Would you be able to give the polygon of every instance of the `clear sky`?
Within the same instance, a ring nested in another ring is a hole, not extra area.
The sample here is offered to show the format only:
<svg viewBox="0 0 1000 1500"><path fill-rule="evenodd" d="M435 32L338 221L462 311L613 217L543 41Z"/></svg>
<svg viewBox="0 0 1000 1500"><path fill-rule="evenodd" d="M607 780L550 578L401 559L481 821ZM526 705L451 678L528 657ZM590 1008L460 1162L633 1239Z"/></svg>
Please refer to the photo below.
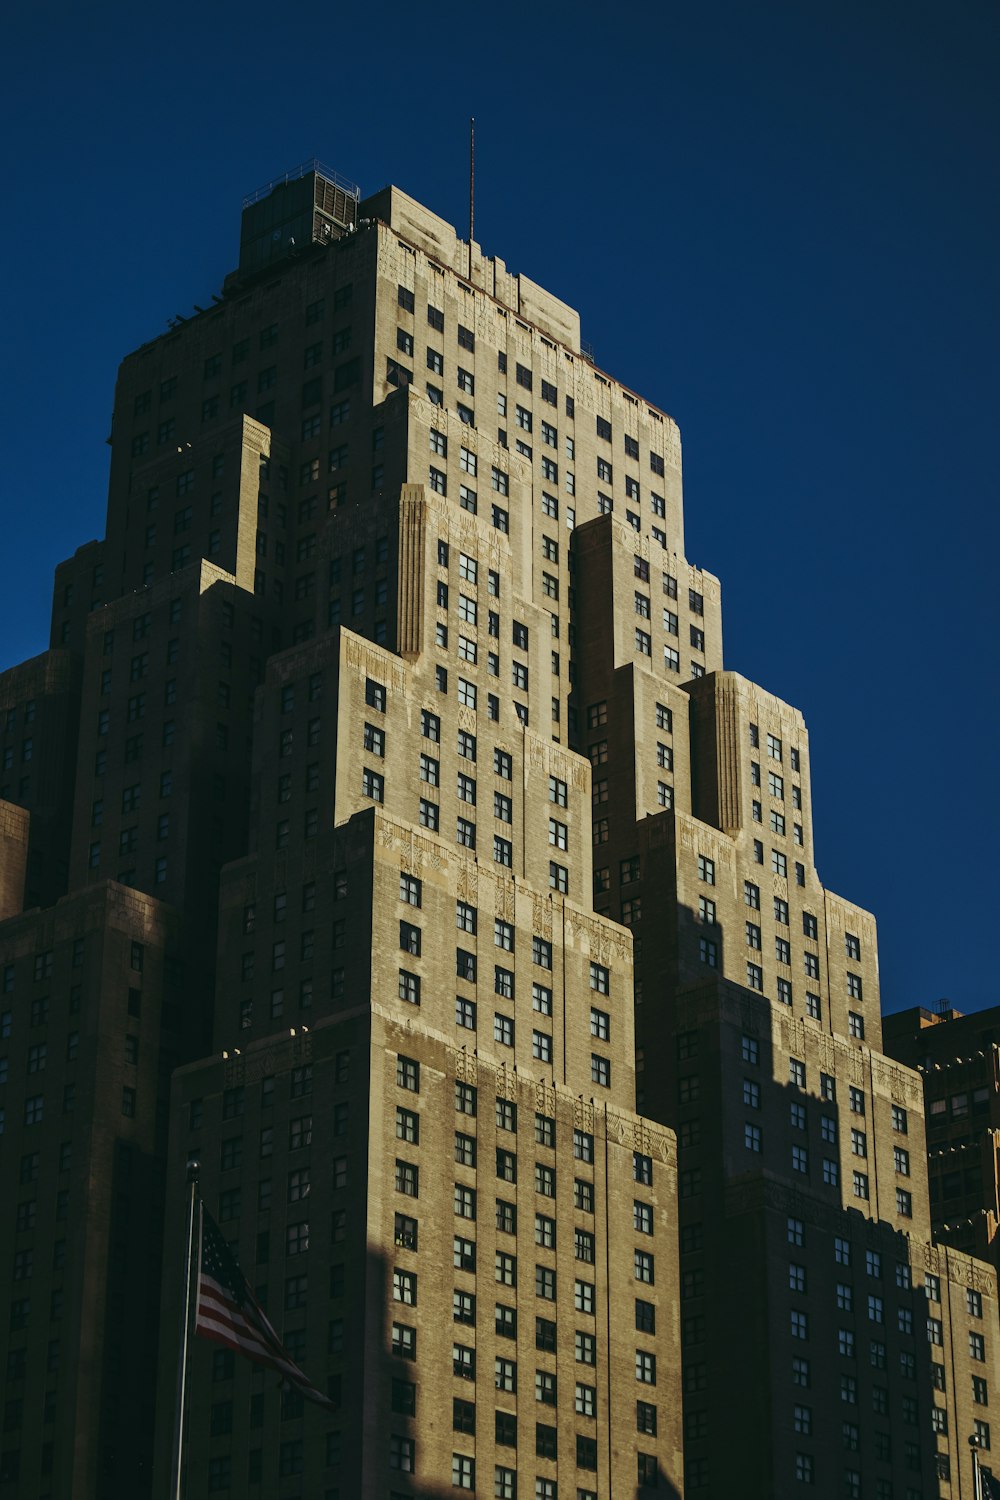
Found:
<svg viewBox="0 0 1000 1500"><path fill-rule="evenodd" d="M103 529L113 385L120 356L211 296L236 261L242 195L314 154L371 192L391 180L458 226L467 224L467 116L477 115L477 240L577 308L598 363L677 418L684 442L688 557L722 577L727 663L802 709L811 732L818 869L826 884L877 913L886 1009L949 998L963 1010L1000 1002L991 974L997 927L997 479L1000 78L1000 11L993 0L763 0L505 5L264 5L252 0L154 6L39 1L10 11L4 24L2 301L4 463L0 667L45 649L54 563Z"/></svg>

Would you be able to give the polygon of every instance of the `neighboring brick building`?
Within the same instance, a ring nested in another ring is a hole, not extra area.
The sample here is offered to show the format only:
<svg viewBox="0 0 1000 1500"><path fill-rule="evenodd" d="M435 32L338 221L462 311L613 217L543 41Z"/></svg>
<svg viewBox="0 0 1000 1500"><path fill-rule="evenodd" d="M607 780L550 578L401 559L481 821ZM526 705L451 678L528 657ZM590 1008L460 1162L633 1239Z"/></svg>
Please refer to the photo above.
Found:
<svg viewBox="0 0 1000 1500"><path fill-rule="evenodd" d="M157 1338L165 1160L171 1072L182 1054L178 1031L181 1012L180 923L176 912L141 893L108 881L76 892L43 911L10 918L0 925L0 1016L5 1214L0 1232L10 1311L3 1323L4 1423L0 1494L41 1496L110 1494L122 1478L147 1489L151 1480L151 1430L155 1414L149 1360Z"/></svg>
<svg viewBox="0 0 1000 1500"><path fill-rule="evenodd" d="M728 1496L959 1497L970 1432L988 1448L1000 1362L995 1269L932 1240L921 1079L882 1053L875 919L822 887L814 867L808 735L799 712L724 668L719 580L685 560L679 434L670 418L595 368L581 350L578 314L392 187L366 200L313 163L245 204L240 262L216 304L125 359L116 391L107 531L57 569L50 652L1 676L0 947L5 1191L15 1209L0 1229L0 1275L11 1278L0 1496L167 1496L180 1309L185 1162L201 1162L201 1190L289 1348L336 1404L331 1415L278 1390L275 1379L199 1341L191 1353L186 1493L395 1500L468 1491L513 1500Z"/></svg>
<svg viewBox="0 0 1000 1500"><path fill-rule="evenodd" d="M884 1018L885 1050L922 1074L926 1120L930 1210L934 1235L937 1240L987 1260L1000 1270L1000 1060L1000 1009L995 1007L967 1016L944 1003L936 1012L915 1007Z"/></svg>

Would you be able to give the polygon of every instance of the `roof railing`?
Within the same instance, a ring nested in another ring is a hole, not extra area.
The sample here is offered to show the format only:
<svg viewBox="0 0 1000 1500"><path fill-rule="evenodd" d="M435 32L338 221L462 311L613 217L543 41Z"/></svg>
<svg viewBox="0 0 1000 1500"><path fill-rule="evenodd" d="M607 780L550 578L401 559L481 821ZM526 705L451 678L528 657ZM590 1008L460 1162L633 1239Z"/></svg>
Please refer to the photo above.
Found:
<svg viewBox="0 0 1000 1500"><path fill-rule="evenodd" d="M314 158L302 163L268 182L248 195L244 197L242 205L244 209L266 197L278 186L296 181L313 172L328 181L358 202L360 198L360 188L354 183L318 160Z"/></svg>

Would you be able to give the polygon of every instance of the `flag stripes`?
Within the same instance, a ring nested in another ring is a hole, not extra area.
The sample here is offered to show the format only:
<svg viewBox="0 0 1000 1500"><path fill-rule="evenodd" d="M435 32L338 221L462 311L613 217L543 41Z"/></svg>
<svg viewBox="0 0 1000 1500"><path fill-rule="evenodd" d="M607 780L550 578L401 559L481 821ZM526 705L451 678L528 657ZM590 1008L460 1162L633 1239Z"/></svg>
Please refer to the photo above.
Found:
<svg viewBox="0 0 1000 1500"><path fill-rule="evenodd" d="M205 1338L221 1344L257 1363L274 1369L305 1398L333 1410L333 1403L313 1385L285 1349L252 1291L216 1224L201 1204L195 1332Z"/></svg>

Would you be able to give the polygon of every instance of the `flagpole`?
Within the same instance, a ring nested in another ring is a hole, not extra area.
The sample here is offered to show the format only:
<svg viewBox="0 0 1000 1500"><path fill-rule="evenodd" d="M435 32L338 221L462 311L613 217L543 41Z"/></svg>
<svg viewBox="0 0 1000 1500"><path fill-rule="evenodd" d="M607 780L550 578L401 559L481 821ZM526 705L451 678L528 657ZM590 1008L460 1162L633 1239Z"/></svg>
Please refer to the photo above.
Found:
<svg viewBox="0 0 1000 1500"><path fill-rule="evenodd" d="M186 1171L189 1190L187 1213L182 1334L177 1383L177 1397L171 1491L171 1500L181 1500L186 1382L190 1316L194 1229L198 1199L198 1188L199 1162L190 1162Z"/></svg>
<svg viewBox="0 0 1000 1500"><path fill-rule="evenodd" d="M982 1500L982 1489L981 1474L978 1457L978 1437L974 1435L968 1439L972 1452L973 1476L973 1500Z"/></svg>

